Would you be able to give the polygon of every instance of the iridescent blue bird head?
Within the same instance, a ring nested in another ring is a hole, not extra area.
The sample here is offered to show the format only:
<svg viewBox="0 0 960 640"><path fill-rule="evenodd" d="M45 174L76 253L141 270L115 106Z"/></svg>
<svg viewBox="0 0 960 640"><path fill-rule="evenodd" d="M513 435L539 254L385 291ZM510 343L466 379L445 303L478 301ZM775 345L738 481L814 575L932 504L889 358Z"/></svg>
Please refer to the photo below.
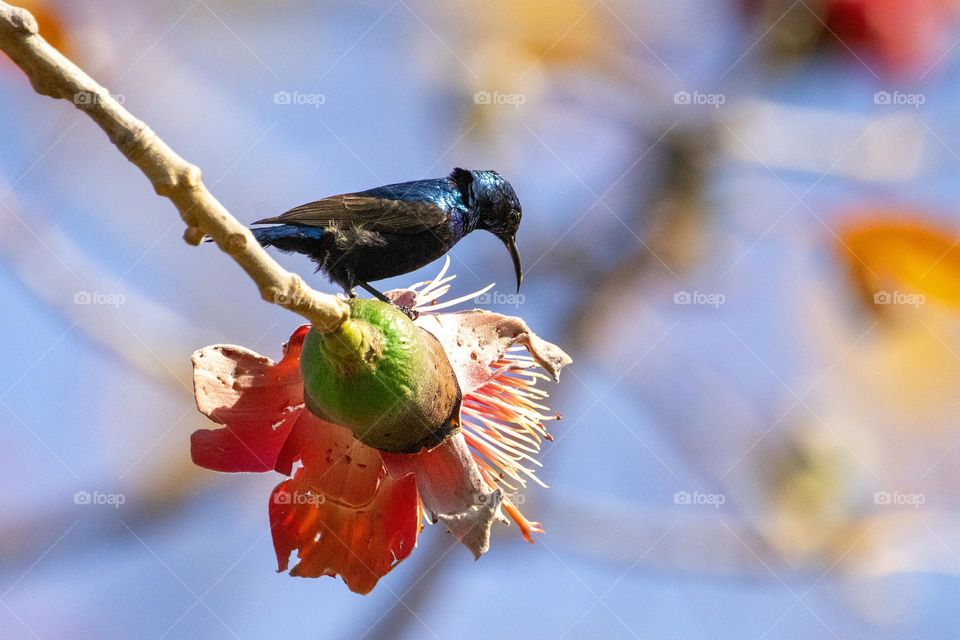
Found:
<svg viewBox="0 0 960 640"><path fill-rule="evenodd" d="M522 208L516 193L510 183L497 172L490 170L468 170L456 168L450 176L459 189L464 202L476 217L476 228L489 231L503 242L510 253L515 269L518 292L523 276L520 257L516 244L516 236L522 217Z"/></svg>

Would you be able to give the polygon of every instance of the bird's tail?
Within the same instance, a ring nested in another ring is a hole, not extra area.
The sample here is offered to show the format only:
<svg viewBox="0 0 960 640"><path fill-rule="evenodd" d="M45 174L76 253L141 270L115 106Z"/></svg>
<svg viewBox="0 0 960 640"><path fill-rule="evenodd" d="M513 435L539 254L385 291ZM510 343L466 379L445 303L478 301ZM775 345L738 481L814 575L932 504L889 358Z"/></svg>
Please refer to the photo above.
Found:
<svg viewBox="0 0 960 640"><path fill-rule="evenodd" d="M280 241L286 238L290 238L292 235L289 230L282 227L270 227L268 228L251 228L250 230L259 243L264 246L272 246L275 240ZM212 242L215 240L208 235L204 237L204 242Z"/></svg>
<svg viewBox="0 0 960 640"><path fill-rule="evenodd" d="M290 238L295 235L287 225L281 225L279 226L252 228L250 230L259 243L264 246L272 246L276 242L281 242Z"/></svg>
<svg viewBox="0 0 960 640"><path fill-rule="evenodd" d="M284 251L293 251L311 254L316 247L316 243L322 239L326 232L323 228L294 225L275 225L277 226L251 228L251 232L260 244L266 247L272 246Z"/></svg>
<svg viewBox="0 0 960 640"><path fill-rule="evenodd" d="M305 253L310 253L311 244L321 240L325 233L325 229L312 227L289 225L279 225L269 227L249 228L258 242L265 247L273 246L283 251L297 251ZM212 237L206 236L204 242L213 242Z"/></svg>

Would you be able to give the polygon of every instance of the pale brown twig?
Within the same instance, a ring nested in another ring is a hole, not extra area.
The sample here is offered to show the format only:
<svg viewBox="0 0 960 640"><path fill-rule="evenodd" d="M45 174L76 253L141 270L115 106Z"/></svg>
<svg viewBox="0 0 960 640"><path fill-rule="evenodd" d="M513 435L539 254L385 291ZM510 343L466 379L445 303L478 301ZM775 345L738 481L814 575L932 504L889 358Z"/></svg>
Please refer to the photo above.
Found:
<svg viewBox="0 0 960 640"><path fill-rule="evenodd" d="M263 300L283 306L307 319L318 331L328 332L336 330L349 316L349 306L339 298L313 290L297 275L285 270L265 252L246 227L236 220L202 183L199 169L179 156L144 123L127 111L107 90L50 45L38 33L37 22L30 13L0 0L0 47L27 76L39 94L70 101L97 123L126 158L144 173L158 194L172 200L187 227L183 237L187 243L197 245L207 235L214 239L219 247L234 259L255 283Z"/></svg>

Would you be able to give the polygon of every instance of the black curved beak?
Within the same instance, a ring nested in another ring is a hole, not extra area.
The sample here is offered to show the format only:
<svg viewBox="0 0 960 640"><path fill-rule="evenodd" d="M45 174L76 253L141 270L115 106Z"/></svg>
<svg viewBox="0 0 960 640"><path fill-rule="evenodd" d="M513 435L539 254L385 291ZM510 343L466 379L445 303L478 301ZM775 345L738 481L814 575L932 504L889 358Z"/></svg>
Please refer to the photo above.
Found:
<svg viewBox="0 0 960 640"><path fill-rule="evenodd" d="M522 281L523 275L521 264L521 260L516 243L515 236L511 236L503 240L510 253L515 269L517 284L517 289L518 293Z"/></svg>

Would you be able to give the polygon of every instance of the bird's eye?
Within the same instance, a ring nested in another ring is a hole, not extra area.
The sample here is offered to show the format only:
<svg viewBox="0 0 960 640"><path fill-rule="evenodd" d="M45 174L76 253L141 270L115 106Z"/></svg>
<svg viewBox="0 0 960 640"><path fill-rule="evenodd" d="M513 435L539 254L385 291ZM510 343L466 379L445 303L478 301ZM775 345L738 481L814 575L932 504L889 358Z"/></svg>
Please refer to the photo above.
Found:
<svg viewBox="0 0 960 640"><path fill-rule="evenodd" d="M516 210L512 210L510 216L511 220L516 223L520 221L521 216L520 212Z"/></svg>

